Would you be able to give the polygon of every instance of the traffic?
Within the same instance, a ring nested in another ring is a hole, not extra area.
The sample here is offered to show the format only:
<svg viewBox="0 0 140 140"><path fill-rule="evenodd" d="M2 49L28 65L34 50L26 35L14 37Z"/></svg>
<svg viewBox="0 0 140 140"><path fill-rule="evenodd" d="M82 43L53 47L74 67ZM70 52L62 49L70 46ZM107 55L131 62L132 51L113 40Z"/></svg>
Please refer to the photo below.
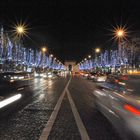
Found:
<svg viewBox="0 0 140 140"><path fill-rule="evenodd" d="M106 73L106 74L95 72L81 72L81 76L93 82L97 82L96 87L94 91L93 90L94 99L94 103L95 109L99 111L111 122L118 132L122 138L123 139L139 139L140 137L140 89L139 91L140 76L138 75L127 75L118 73L116 74L110 74Z"/></svg>
<svg viewBox="0 0 140 140"><path fill-rule="evenodd" d="M54 72L45 72L41 73L40 71L39 73L33 72L35 73L29 72L25 72L17 71L15 72L8 71L0 73L0 112L2 112L4 110L11 109L11 106L17 103L18 106L20 106L20 102L22 105L22 102L28 98L33 94L31 89L33 84L34 84L34 80L37 78L41 79L43 78L45 80L54 79L58 77L58 73ZM4 113L3 114L4 116ZM7 113L6 114L7 116Z"/></svg>

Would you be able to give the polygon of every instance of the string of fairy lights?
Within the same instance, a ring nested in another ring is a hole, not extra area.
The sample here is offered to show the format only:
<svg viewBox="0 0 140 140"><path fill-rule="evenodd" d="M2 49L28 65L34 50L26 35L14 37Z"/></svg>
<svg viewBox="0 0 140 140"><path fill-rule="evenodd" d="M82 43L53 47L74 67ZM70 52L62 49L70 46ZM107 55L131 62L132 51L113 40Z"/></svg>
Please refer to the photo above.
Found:
<svg viewBox="0 0 140 140"><path fill-rule="evenodd" d="M101 48L95 48L94 53L95 54L89 55L80 62L78 64L80 70L89 70L99 68L114 68L123 66L126 67L133 64L130 63L133 62L135 58L134 57L136 52L134 50L131 43L128 48L128 42L127 37L129 32L128 32L126 27L118 26L117 27L113 27L113 30L111 30L112 34L113 37L111 38L118 42L118 47L114 50L115 49L110 50L106 50L102 51Z"/></svg>
<svg viewBox="0 0 140 140"><path fill-rule="evenodd" d="M28 36L28 29L26 24L24 23L20 23L16 25L15 25L13 30L12 31L12 36L8 35L8 32L3 30L5 29L2 27L1 26L0 37L0 64L4 66L3 67L4 69L6 65L6 70L9 63L9 69L13 68L12 67L12 66L15 67L20 65L28 67L38 67L61 70L61 69L65 69L65 67L61 61L56 58L53 54L49 54L48 48L44 46L39 50L31 48L24 47L21 40L22 40L22 37L27 36Z"/></svg>

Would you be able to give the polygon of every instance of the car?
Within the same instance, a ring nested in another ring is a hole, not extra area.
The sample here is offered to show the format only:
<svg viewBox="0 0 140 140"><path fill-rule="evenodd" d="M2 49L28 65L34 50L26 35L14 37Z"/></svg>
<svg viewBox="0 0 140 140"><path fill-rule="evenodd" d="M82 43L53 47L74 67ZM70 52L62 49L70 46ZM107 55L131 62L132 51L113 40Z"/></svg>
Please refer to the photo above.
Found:
<svg viewBox="0 0 140 140"><path fill-rule="evenodd" d="M88 74L87 79L89 80L93 80L96 76L97 73L92 72Z"/></svg>
<svg viewBox="0 0 140 140"><path fill-rule="evenodd" d="M107 76L112 77L118 78L124 80L128 80L128 75L126 75L121 73L118 73L114 74L110 74Z"/></svg>
<svg viewBox="0 0 140 140"><path fill-rule="evenodd" d="M35 72L34 75L34 77L39 78L43 78L43 77L45 74L45 72Z"/></svg>
<svg viewBox="0 0 140 140"><path fill-rule="evenodd" d="M56 74L55 74L52 72L47 72L43 74L43 78L51 79L56 78Z"/></svg>
<svg viewBox="0 0 140 140"><path fill-rule="evenodd" d="M89 72L83 72L82 75L84 78L88 78L87 77L89 74Z"/></svg>
<svg viewBox="0 0 140 140"><path fill-rule="evenodd" d="M93 81L98 82L105 82L107 78L107 75L106 74L98 73L93 77Z"/></svg>
<svg viewBox="0 0 140 140"><path fill-rule="evenodd" d="M24 105L20 102L24 101L23 102L27 100L28 98L28 97L33 95L33 93L31 89L32 80L34 76L33 73L27 72L23 72L15 71L13 72L11 71L7 72L4 72L0 73L0 109L1 117L3 117L11 112L14 108L16 109L18 105L18 107ZM28 89L28 93L27 91Z"/></svg>
<svg viewBox="0 0 140 140"><path fill-rule="evenodd" d="M123 78L119 77L111 76L107 78L106 82L102 83L99 83L93 93L94 97L94 102L95 108L103 114L113 125L120 134L120 136L124 139L128 140L129 139L140 139L140 95L139 82L136 83L136 80L130 77L126 79L121 79Z"/></svg>
<svg viewBox="0 0 140 140"><path fill-rule="evenodd" d="M80 76L80 72L76 71L78 72L73 72L73 76L79 77Z"/></svg>
<svg viewBox="0 0 140 140"><path fill-rule="evenodd" d="M30 81L31 81L33 77L32 73L24 72L2 72L4 73L0 73L0 89L6 89L10 88L13 89L21 87L30 85Z"/></svg>
<svg viewBox="0 0 140 140"><path fill-rule="evenodd" d="M83 76L84 76L84 71L80 71L80 75Z"/></svg>

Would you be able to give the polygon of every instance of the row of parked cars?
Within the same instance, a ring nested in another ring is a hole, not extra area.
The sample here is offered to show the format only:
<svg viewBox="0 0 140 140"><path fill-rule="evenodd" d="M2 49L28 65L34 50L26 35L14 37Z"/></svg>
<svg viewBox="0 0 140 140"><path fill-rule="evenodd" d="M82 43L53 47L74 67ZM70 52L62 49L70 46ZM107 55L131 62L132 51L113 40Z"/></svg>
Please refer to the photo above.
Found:
<svg viewBox="0 0 140 140"><path fill-rule="evenodd" d="M10 104L15 102L20 101L20 99L31 95L32 93L30 90L30 87L32 83L32 79L37 77L40 78L54 78L56 74L51 72L42 73L40 72L34 72L36 73L29 72L11 71L12 72L8 71L10 72L1 72L0 75L0 110L1 112L3 108L4 110L6 105L8 108L8 104L10 107ZM26 90L27 88L28 92ZM23 93L24 91L24 95ZM30 92L31 94L29 94Z"/></svg>
<svg viewBox="0 0 140 140"><path fill-rule="evenodd" d="M16 103L18 103L27 96L29 96L31 92L29 91L25 93L25 92L23 91L27 88L28 88L31 83L30 81L32 80L33 76L33 74L32 73L24 72L1 72L0 75L0 111L1 115L0 117L7 113L8 113L8 111L10 110L11 105L11 104L16 106ZM10 109L9 110L6 110L7 109L9 108ZM22 94L23 92L24 92L24 94Z"/></svg>
<svg viewBox="0 0 140 140"><path fill-rule="evenodd" d="M111 122L118 132L122 138L122 139L129 140L135 140L140 139L140 87L139 89L140 83L140 76L134 76L119 74L121 73L115 74L111 74L91 73L84 73L86 74L82 75L88 79L98 82L96 87L94 91L93 90L94 102L94 108L99 111Z"/></svg>
<svg viewBox="0 0 140 140"><path fill-rule="evenodd" d="M57 75L51 72L35 72L34 75L36 78L53 78Z"/></svg>
<svg viewBox="0 0 140 140"><path fill-rule="evenodd" d="M107 78L107 74L106 74L99 72L92 72L88 73L82 73L82 75L86 78L90 80L92 80L96 82L105 82Z"/></svg>
<svg viewBox="0 0 140 140"><path fill-rule="evenodd" d="M21 87L30 85L31 80L34 78L51 78L51 79L56 77L57 75L57 74L50 72L45 72L47 73L41 72L37 72L33 73L29 72L19 72L15 71L17 72L1 72L0 75L0 90L3 89L7 90L9 89L13 89Z"/></svg>
<svg viewBox="0 0 140 140"><path fill-rule="evenodd" d="M33 78L33 73L23 72L3 72L1 73L0 74L0 89L2 89L6 88L8 90L10 88L12 89L17 88L23 86L21 87L29 85L30 80Z"/></svg>

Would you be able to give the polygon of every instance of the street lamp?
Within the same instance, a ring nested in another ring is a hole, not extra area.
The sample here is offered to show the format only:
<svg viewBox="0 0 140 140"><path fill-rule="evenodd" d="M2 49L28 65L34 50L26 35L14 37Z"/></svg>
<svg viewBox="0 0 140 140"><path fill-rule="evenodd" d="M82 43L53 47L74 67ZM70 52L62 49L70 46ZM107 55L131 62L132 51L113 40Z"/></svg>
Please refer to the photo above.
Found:
<svg viewBox="0 0 140 140"><path fill-rule="evenodd" d="M95 51L95 53L100 53L101 49L100 51L100 48L96 48Z"/></svg>
<svg viewBox="0 0 140 140"><path fill-rule="evenodd" d="M91 69L90 65L91 67L90 62L91 55L88 55L88 60L89 70Z"/></svg>
<svg viewBox="0 0 140 140"><path fill-rule="evenodd" d="M28 32L27 31L27 25L23 24L19 24L14 27L14 32L16 33L14 33L16 37L21 37L25 35L26 37Z"/></svg>
<svg viewBox="0 0 140 140"><path fill-rule="evenodd" d="M88 58L91 58L91 55L88 55Z"/></svg>
<svg viewBox="0 0 140 140"><path fill-rule="evenodd" d="M20 45L23 41L22 42L22 38L24 35L27 36L27 25L23 24L25 23L21 24L21 23L14 26L13 35L13 40L14 40L16 44ZM17 62L15 63L19 64L19 59L18 58L20 57L19 52L20 54L19 50L20 52L20 48L18 48L17 51Z"/></svg>
<svg viewBox="0 0 140 140"><path fill-rule="evenodd" d="M43 47L42 49L42 53L43 51L44 53L47 51L46 47Z"/></svg>
<svg viewBox="0 0 140 140"><path fill-rule="evenodd" d="M124 30L120 29L117 31L117 34L118 38L122 38L123 37L125 33Z"/></svg>
<svg viewBox="0 0 140 140"><path fill-rule="evenodd" d="M116 29L115 27L114 34L114 39L115 37L117 41L118 39L118 59L121 63L122 57L122 49L121 44L124 39L126 40L127 32L125 28L126 27L117 27ZM122 69L121 65L120 63L120 68ZM124 66L127 67L127 66L128 65ZM123 70L121 70L121 71L122 71Z"/></svg>
<svg viewBox="0 0 140 140"><path fill-rule="evenodd" d="M116 38L115 39L120 41L122 39L126 39L127 33L128 33L126 28L124 27L118 27L114 28L114 32L113 30L114 34L114 37L112 38Z"/></svg>
<svg viewBox="0 0 140 140"><path fill-rule="evenodd" d="M97 65L98 59L97 54L100 53L101 49L100 48L96 48L95 51L95 62L96 66L95 66L97 70Z"/></svg>
<svg viewBox="0 0 140 140"><path fill-rule="evenodd" d="M26 29L22 26L17 26L16 29L17 33L20 34L24 34L25 30Z"/></svg>

